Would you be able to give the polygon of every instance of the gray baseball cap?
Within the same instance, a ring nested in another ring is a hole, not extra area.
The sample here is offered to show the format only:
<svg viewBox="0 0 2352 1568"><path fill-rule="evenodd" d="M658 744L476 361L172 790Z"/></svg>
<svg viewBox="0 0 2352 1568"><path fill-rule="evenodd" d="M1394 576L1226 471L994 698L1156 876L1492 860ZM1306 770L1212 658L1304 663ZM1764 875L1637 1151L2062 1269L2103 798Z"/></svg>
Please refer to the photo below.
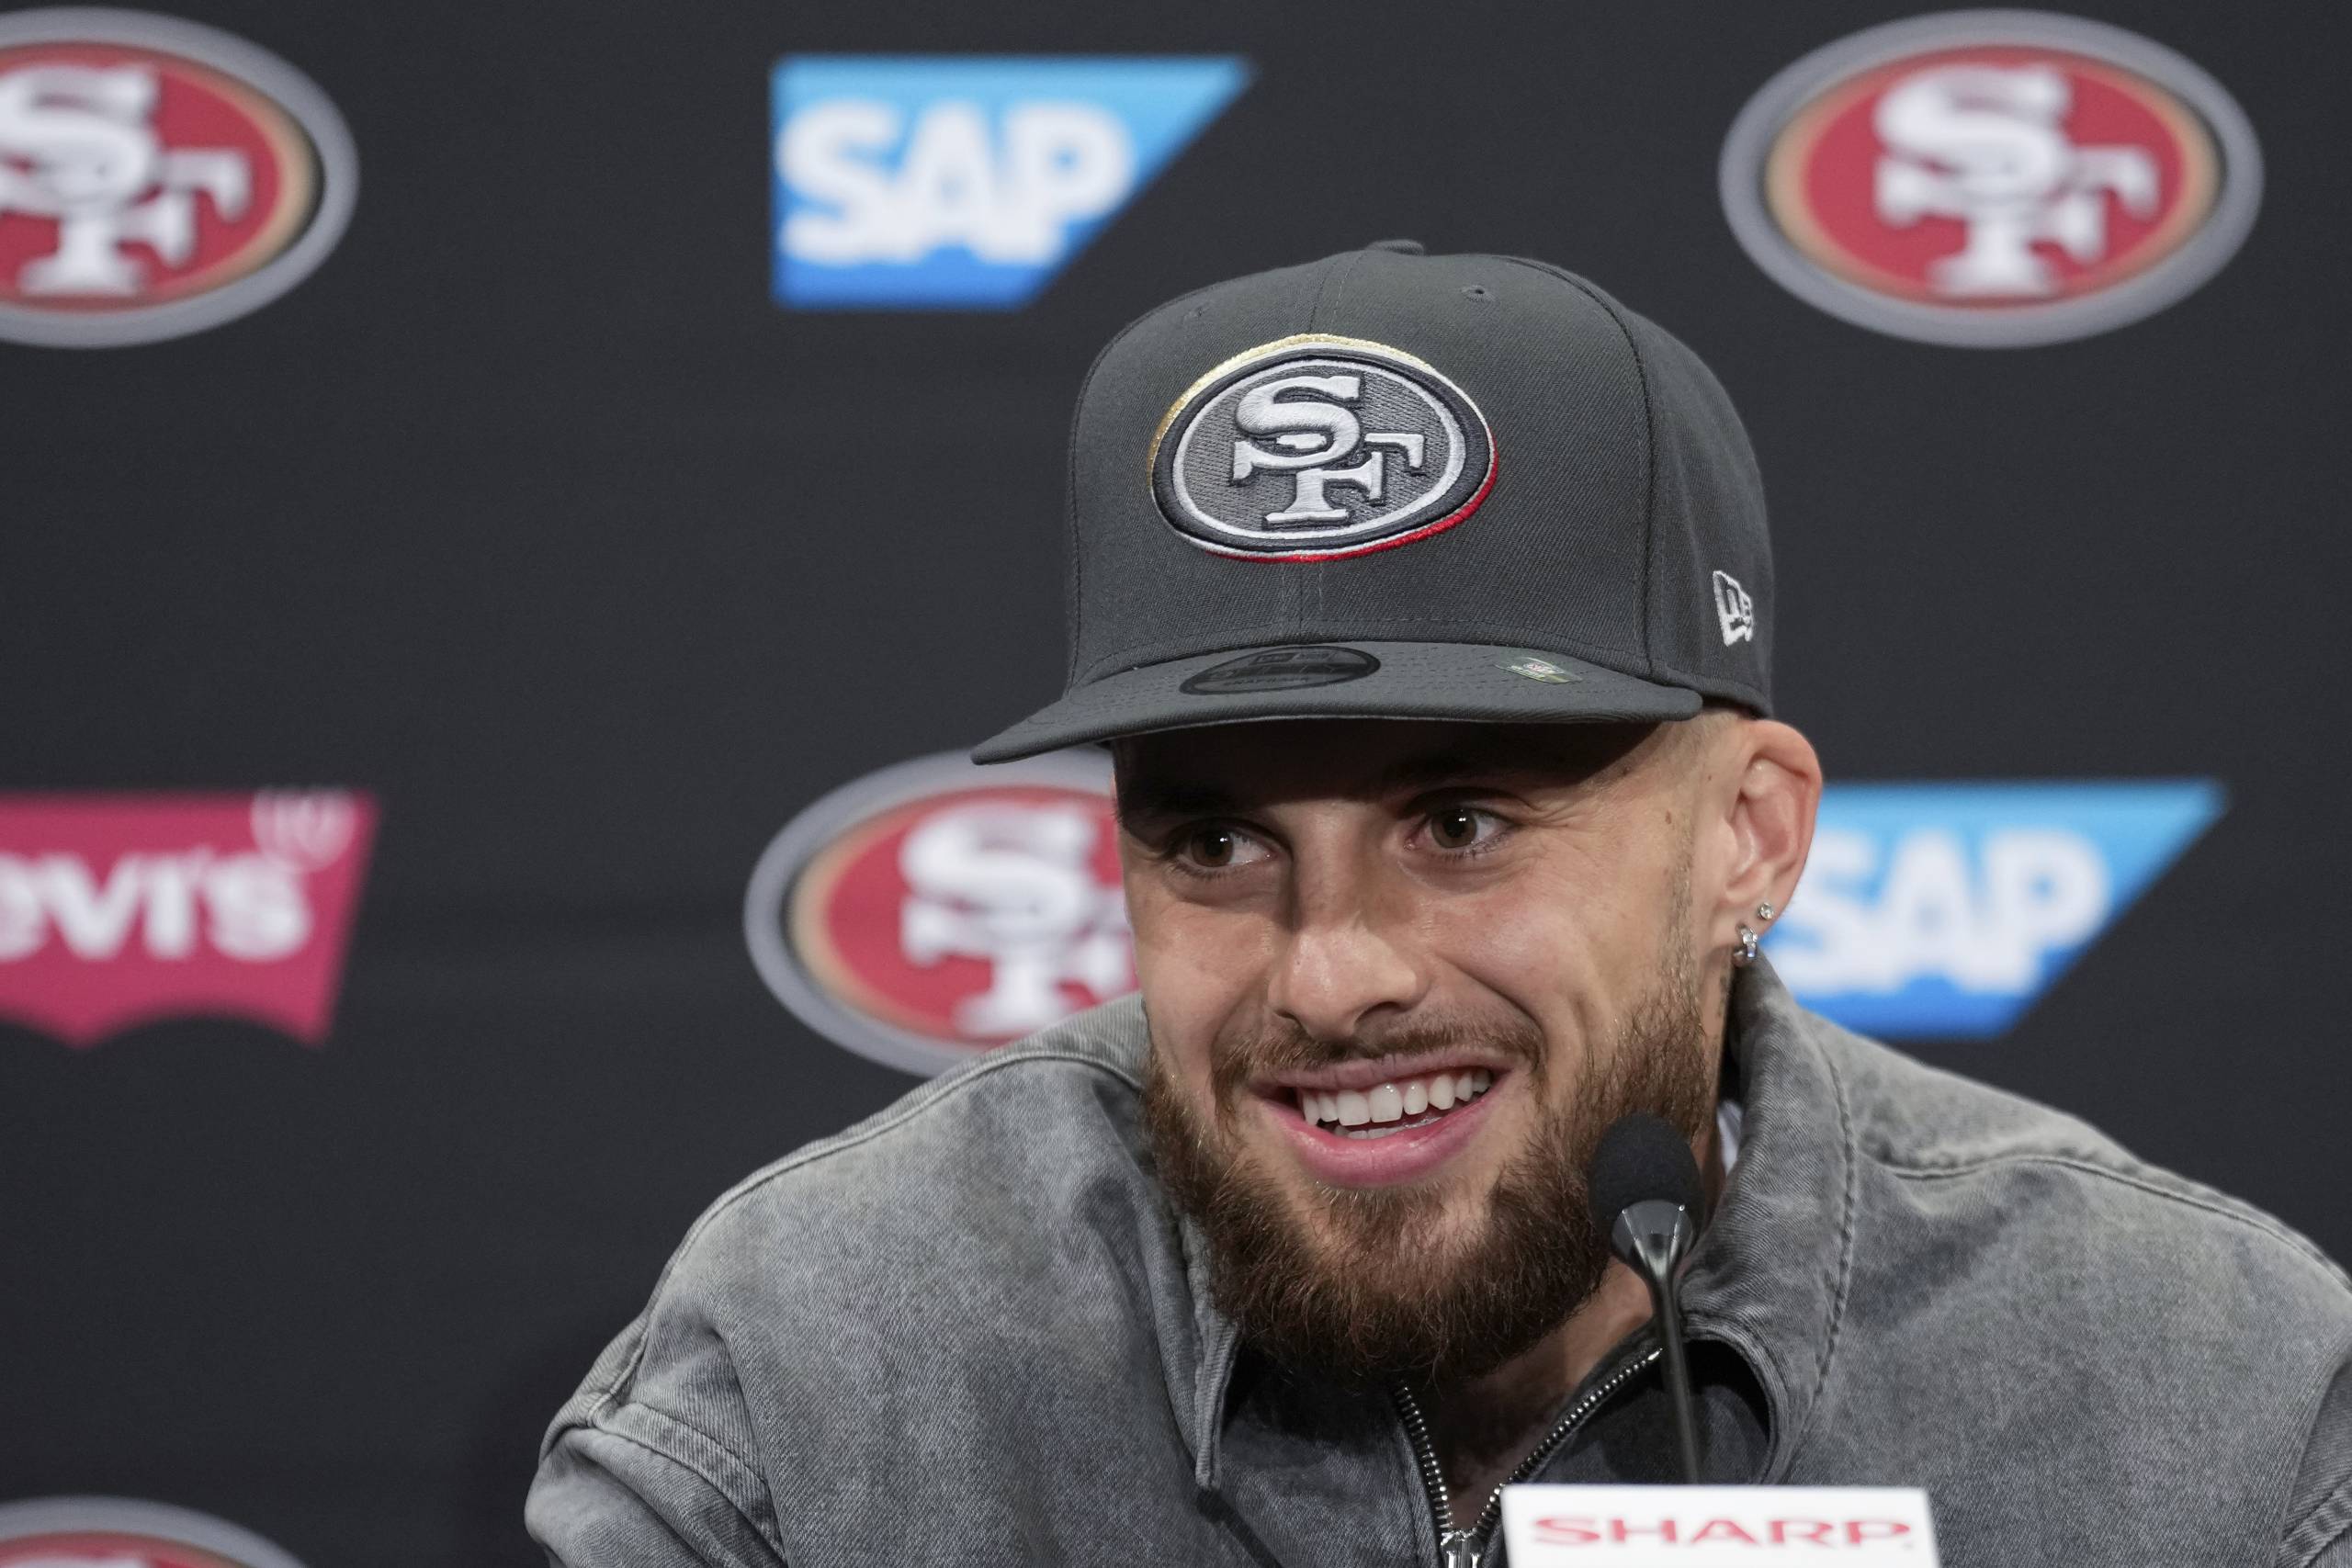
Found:
<svg viewBox="0 0 2352 1568"><path fill-rule="evenodd" d="M1070 446L1069 665L1064 696L976 749L987 763L1126 735L1257 719L1359 716L1497 721L1652 721L1688 718L1711 696L1769 713L1770 558L1759 473L1729 398L1691 350L1587 281L1540 261L1481 254L1431 256L1401 240L1216 285L1167 303L1128 326L1100 354L1080 391Z"/></svg>

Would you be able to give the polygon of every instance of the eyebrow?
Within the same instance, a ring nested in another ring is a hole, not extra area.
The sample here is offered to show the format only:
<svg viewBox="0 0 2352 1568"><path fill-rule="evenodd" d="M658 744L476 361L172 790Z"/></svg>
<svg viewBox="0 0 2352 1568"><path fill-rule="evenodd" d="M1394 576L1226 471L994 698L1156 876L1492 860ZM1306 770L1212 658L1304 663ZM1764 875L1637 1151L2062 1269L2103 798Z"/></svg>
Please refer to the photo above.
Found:
<svg viewBox="0 0 2352 1568"><path fill-rule="evenodd" d="M1115 792L1115 814L1121 827L1133 834L1141 823L1155 818L1221 817L1238 815L1245 809L1240 798L1226 791L1193 783L1120 780Z"/></svg>
<svg viewBox="0 0 2352 1568"><path fill-rule="evenodd" d="M1380 797L1477 779L1539 774L1563 784L1583 781L1598 770L1599 762L1569 747L1551 747L1517 739L1506 743L1486 740L1459 747L1435 749L1403 758L1380 769L1363 784L1364 795ZM1229 790L1195 781L1127 777L1119 782L1116 807L1120 825L1131 832L1146 820L1246 815L1251 803Z"/></svg>
<svg viewBox="0 0 2352 1568"><path fill-rule="evenodd" d="M1517 776L1537 773L1581 778L1591 771L1589 767L1571 764L1542 749L1518 746L1500 747L1490 743L1457 749L1438 750L1407 757L1381 770L1369 783L1370 793L1382 795L1410 790L1421 790L1474 777Z"/></svg>

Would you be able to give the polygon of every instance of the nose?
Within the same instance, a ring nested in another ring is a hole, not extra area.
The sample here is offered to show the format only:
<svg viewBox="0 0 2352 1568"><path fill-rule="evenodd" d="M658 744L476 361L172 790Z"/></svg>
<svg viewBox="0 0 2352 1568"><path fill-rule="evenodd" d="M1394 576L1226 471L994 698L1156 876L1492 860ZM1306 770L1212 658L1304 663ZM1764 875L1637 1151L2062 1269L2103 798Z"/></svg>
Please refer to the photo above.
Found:
<svg viewBox="0 0 2352 1568"><path fill-rule="evenodd" d="M1272 1009L1319 1041L1346 1041L1359 1036L1382 1015L1409 1011L1421 998L1427 985L1426 974L1405 936L1348 888L1329 888L1317 899L1301 898L1271 975L1269 1000Z"/></svg>

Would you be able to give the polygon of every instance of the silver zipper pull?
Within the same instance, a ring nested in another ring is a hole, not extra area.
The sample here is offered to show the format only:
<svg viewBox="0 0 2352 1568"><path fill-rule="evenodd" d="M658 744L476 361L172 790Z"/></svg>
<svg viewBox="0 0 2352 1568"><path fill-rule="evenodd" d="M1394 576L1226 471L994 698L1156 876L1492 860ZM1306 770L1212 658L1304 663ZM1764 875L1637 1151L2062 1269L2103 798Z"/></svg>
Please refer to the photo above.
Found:
<svg viewBox="0 0 2352 1568"><path fill-rule="evenodd" d="M1469 1530L1451 1529L1444 1532L1440 1541L1443 1568L1480 1568L1482 1555L1476 1534Z"/></svg>

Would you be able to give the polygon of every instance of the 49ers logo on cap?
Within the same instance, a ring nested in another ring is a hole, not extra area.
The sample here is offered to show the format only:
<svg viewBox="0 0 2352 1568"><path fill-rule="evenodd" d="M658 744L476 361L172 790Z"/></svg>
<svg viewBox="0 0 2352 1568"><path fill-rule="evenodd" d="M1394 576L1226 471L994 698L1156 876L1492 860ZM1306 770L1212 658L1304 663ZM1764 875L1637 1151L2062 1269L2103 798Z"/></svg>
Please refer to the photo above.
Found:
<svg viewBox="0 0 2352 1568"><path fill-rule="evenodd" d="M107 346L179 336L241 316L285 292L320 263L342 233L356 190L356 160L344 122L322 93L290 65L235 37L184 21L131 11L74 8L0 16L0 338L58 346Z"/></svg>
<svg viewBox="0 0 2352 1568"><path fill-rule="evenodd" d="M1391 547L1435 534L1472 514L1492 486L1495 446L1483 415L1462 389L1423 361L1382 344L1341 337L1302 335L1252 348L1210 371L1172 405L1154 437L1151 459L1153 491L1163 514L1191 543L1222 555L1258 559L1329 560Z"/></svg>
<svg viewBox="0 0 2352 1568"><path fill-rule="evenodd" d="M1872 28L1815 52L1773 79L1738 117L1724 149L1720 177L1727 213L1742 245L1778 282L1832 314L1892 334L1952 344L2008 347L2083 336L2133 321L2183 297L2220 268L2245 238L2259 199L2260 152L2244 115L2220 84L2174 51L2121 29L2052 14L1955 12Z"/></svg>
<svg viewBox="0 0 2352 1568"><path fill-rule="evenodd" d="M1121 888L1107 763L1061 756L981 769L953 753L889 767L831 793L789 822L760 858L746 895L746 937L755 966L774 992L803 1021L844 1047L909 1072L933 1074L1134 987L1133 954Z"/></svg>

